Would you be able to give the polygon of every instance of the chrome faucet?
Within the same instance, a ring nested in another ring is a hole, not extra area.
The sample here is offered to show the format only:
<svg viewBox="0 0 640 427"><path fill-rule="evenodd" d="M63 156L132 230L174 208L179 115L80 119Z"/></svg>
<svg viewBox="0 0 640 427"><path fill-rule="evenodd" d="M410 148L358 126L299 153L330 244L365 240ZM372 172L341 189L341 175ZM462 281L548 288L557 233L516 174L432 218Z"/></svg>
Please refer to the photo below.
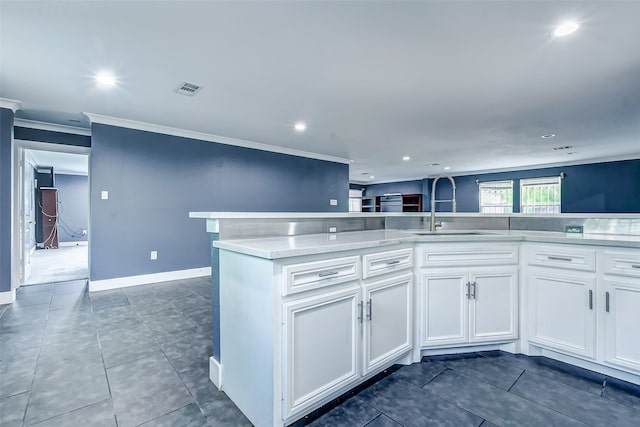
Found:
<svg viewBox="0 0 640 427"><path fill-rule="evenodd" d="M455 213L456 211L456 187L454 179L449 175L444 175L444 174L435 178L432 184L431 197L431 214L430 231L436 231L437 226L442 226L442 224L436 225L435 222L435 211L436 203L447 202L452 202L452 212ZM436 200L435 197L436 183L442 178L447 178L451 182L452 188L452 199L444 199Z"/></svg>

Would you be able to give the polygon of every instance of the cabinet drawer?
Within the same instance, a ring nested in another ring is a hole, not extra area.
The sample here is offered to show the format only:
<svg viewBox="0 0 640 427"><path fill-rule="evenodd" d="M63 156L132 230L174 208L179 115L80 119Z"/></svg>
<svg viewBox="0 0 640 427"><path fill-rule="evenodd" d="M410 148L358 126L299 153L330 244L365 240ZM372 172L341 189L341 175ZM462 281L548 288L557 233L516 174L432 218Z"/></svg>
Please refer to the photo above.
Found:
<svg viewBox="0 0 640 427"><path fill-rule="evenodd" d="M284 296L354 280L358 280L360 275L360 264L358 256L350 256L348 257L338 258L287 265L283 265L283 276L284 280L283 293Z"/></svg>
<svg viewBox="0 0 640 427"><path fill-rule="evenodd" d="M496 245L478 245L470 246L466 245L464 246L433 246L419 248L420 266L429 268L438 267L459 266L517 264L518 262L518 249L516 246Z"/></svg>
<svg viewBox="0 0 640 427"><path fill-rule="evenodd" d="M391 272L409 268L411 268L413 264L413 249L411 248L380 252L369 254L363 256L363 278L368 278L377 276Z"/></svg>
<svg viewBox="0 0 640 427"><path fill-rule="evenodd" d="M640 277L640 250L635 251L604 251L605 274L610 274L634 277Z"/></svg>
<svg viewBox="0 0 640 427"><path fill-rule="evenodd" d="M553 246L530 246L527 261L529 265L534 265L548 267L577 270L593 272L595 269L595 250L591 249L579 249L569 246L561 245Z"/></svg>

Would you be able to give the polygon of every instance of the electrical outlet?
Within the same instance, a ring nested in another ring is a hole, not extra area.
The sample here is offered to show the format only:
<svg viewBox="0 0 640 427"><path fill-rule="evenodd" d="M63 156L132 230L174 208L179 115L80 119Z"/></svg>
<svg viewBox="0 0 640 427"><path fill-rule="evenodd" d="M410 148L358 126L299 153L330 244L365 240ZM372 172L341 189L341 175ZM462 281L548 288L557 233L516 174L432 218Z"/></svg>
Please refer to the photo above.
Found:
<svg viewBox="0 0 640 427"><path fill-rule="evenodd" d="M329 226L328 231L330 233L336 233L337 231L337 227L335 226Z"/></svg>
<svg viewBox="0 0 640 427"><path fill-rule="evenodd" d="M82 229L82 233L81 231L82 236L86 236L87 235L87 231L86 229Z"/></svg>
<svg viewBox="0 0 640 427"><path fill-rule="evenodd" d="M330 205L333 206L337 206L338 202L337 203L337 199L330 199Z"/></svg>
<svg viewBox="0 0 640 427"><path fill-rule="evenodd" d="M155 251L151 251L150 255L150 259L153 260L157 260L157 255L158 257L157 251L153 250Z"/></svg>
<svg viewBox="0 0 640 427"><path fill-rule="evenodd" d="M101 191L101 199L104 200L108 200L109 196L109 192L107 191Z"/></svg>

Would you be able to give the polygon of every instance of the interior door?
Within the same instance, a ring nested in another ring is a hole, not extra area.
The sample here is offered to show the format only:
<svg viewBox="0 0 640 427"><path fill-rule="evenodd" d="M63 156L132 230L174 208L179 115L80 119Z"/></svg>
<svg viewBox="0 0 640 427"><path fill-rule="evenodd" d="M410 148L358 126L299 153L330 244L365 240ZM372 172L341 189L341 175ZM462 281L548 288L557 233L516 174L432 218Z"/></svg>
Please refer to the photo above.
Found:
<svg viewBox="0 0 640 427"><path fill-rule="evenodd" d="M21 163L22 167L21 179L19 184L21 197L22 215L23 220L22 224L23 236L21 244L22 248L22 270L21 283L27 283L31 270L31 252L35 245L34 237L35 235L35 218L34 195L34 175L32 165L24 155ZM25 150L19 149L23 152Z"/></svg>

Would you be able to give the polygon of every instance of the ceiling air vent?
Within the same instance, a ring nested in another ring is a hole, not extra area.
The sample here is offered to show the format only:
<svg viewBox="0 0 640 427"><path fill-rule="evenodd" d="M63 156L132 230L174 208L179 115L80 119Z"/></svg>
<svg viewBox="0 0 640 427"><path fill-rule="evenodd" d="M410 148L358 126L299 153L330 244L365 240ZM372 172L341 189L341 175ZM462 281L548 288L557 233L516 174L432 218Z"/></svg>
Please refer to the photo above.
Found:
<svg viewBox="0 0 640 427"><path fill-rule="evenodd" d="M188 96L193 96L197 93L202 89L202 87L191 83L185 82L184 82L177 86L175 90L176 93Z"/></svg>

